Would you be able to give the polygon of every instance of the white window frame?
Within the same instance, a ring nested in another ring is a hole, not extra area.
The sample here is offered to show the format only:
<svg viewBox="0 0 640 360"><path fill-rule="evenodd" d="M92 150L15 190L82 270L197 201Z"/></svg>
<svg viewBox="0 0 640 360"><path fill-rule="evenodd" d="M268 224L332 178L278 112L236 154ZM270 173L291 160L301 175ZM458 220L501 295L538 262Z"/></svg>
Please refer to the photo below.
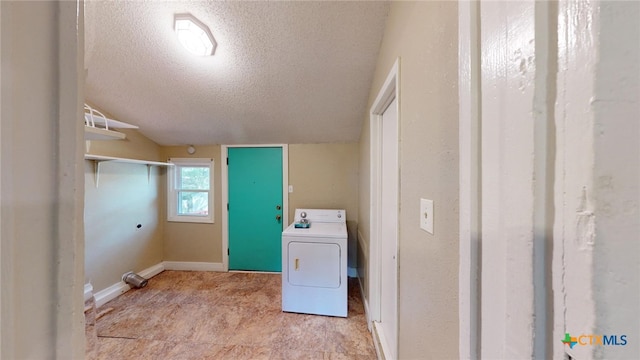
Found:
<svg viewBox="0 0 640 360"><path fill-rule="evenodd" d="M170 158L168 161L176 166L169 166L167 177L167 221L174 222L207 223L214 223L214 159L206 158ZM197 216L179 215L177 212L177 200L178 192L175 188L175 178L177 168L183 166L208 166L210 173L210 180L208 196L208 216Z"/></svg>

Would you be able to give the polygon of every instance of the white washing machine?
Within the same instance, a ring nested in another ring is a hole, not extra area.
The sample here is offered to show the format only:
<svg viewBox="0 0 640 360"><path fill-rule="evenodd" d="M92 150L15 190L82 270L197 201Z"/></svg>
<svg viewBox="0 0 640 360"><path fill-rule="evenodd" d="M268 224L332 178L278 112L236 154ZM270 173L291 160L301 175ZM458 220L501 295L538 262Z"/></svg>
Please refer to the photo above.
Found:
<svg viewBox="0 0 640 360"><path fill-rule="evenodd" d="M282 234L282 311L289 312L347 317L347 239L346 214L345 210L296 209L294 221ZM310 226L307 228L300 228L295 225L302 226Z"/></svg>

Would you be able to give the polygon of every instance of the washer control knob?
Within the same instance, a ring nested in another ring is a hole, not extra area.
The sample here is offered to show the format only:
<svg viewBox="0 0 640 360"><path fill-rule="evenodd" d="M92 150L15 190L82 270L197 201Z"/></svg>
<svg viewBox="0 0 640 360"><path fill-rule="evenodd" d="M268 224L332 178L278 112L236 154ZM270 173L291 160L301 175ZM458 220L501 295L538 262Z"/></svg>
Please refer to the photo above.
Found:
<svg viewBox="0 0 640 360"><path fill-rule="evenodd" d="M339 219L343 216L339 213L337 215L338 220Z"/></svg>
<svg viewBox="0 0 640 360"><path fill-rule="evenodd" d="M302 217L300 218L304 218L303 219L307 217L307 213L305 212L301 212L300 216Z"/></svg>

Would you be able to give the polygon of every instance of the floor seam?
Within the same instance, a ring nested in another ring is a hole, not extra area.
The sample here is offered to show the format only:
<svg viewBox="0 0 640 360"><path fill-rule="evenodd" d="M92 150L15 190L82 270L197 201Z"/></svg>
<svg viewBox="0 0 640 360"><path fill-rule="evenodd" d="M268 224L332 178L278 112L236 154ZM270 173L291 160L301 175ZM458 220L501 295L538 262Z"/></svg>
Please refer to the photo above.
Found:
<svg viewBox="0 0 640 360"><path fill-rule="evenodd" d="M105 338L120 339L137 340L147 340L149 339L144 339L135 337L117 336L106 336L98 335L98 338Z"/></svg>

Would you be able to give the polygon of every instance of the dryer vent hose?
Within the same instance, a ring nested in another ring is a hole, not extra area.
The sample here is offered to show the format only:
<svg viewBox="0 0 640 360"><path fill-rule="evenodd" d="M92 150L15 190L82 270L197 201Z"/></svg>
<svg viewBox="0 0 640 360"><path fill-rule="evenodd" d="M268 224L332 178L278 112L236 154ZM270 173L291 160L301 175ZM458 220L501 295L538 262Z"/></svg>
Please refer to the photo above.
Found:
<svg viewBox="0 0 640 360"><path fill-rule="evenodd" d="M123 275L122 280L129 285L135 288L142 288L146 286L149 280L137 274L132 272L128 272Z"/></svg>

